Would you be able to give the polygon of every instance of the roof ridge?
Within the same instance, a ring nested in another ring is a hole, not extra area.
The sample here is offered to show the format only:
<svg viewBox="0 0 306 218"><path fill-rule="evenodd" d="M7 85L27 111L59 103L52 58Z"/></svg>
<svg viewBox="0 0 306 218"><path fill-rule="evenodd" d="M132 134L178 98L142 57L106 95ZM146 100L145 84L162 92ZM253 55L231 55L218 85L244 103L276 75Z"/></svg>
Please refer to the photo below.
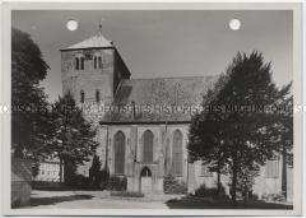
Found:
<svg viewBox="0 0 306 218"><path fill-rule="evenodd" d="M129 80L147 80L162 79L173 79L188 78L204 78L209 77L213 77L216 75L205 75L201 76L199 75L197 76L176 76L170 77L172 76L166 77L160 77L144 78L132 78Z"/></svg>
<svg viewBox="0 0 306 218"><path fill-rule="evenodd" d="M73 44L61 50L79 49L92 48L110 47L113 47L113 42L110 40L109 40L102 35L102 33L97 33L93 35L84 39L81 41Z"/></svg>

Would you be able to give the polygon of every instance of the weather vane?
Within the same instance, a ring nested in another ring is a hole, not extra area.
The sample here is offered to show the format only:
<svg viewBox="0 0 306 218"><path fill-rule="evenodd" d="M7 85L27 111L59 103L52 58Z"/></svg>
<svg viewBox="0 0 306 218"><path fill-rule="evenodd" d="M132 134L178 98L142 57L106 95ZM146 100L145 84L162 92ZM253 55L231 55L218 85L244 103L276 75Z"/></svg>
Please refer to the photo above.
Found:
<svg viewBox="0 0 306 218"><path fill-rule="evenodd" d="M102 24L105 19L102 17L100 20L98 27L99 29L99 33L102 33Z"/></svg>

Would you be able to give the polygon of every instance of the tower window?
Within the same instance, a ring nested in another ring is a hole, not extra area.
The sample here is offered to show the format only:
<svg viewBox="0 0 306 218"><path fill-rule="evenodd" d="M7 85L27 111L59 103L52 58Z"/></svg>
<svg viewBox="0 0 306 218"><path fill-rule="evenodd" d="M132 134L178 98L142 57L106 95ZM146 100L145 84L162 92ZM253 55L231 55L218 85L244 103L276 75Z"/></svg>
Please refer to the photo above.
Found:
<svg viewBox="0 0 306 218"><path fill-rule="evenodd" d="M85 99L85 94L83 90L81 90L80 93L80 102L83 103L84 103Z"/></svg>
<svg viewBox="0 0 306 218"><path fill-rule="evenodd" d="M102 69L102 57L98 57L98 68L101 69Z"/></svg>
<svg viewBox="0 0 306 218"><path fill-rule="evenodd" d="M75 69L78 70L79 70L79 58L75 58Z"/></svg>
<svg viewBox="0 0 306 218"><path fill-rule="evenodd" d="M96 90L96 102L99 103L100 101L100 94L99 90Z"/></svg>
<svg viewBox="0 0 306 218"><path fill-rule="evenodd" d="M84 70L84 59L85 61L84 57L81 57L80 60L81 64L80 62L80 69L83 70Z"/></svg>
<svg viewBox="0 0 306 218"><path fill-rule="evenodd" d="M94 60L94 69L97 69L97 57L95 55Z"/></svg>

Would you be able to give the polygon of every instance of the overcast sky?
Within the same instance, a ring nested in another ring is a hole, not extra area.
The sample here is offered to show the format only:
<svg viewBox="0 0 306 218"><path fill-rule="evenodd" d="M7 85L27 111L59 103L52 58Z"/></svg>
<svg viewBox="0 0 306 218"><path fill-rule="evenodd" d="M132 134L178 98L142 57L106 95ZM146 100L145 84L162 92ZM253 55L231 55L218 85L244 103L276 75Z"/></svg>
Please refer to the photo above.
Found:
<svg viewBox="0 0 306 218"><path fill-rule="evenodd" d="M14 11L12 15L12 25L17 28L29 33L40 48L46 61L50 67L47 78L41 83L45 88L51 102L62 94L62 90L60 66L60 49L81 41L95 34L98 29L99 22L103 17L103 35L114 42L130 70L133 78L167 77L195 75L215 75L223 72L232 59L236 55L237 51L250 52L255 49L262 52L266 61L271 61L273 68L273 77L278 85L287 84L292 78L292 13L288 11ZM66 22L73 17L79 21L79 28L75 31L69 31L66 27ZM228 23L233 18L241 19L242 25L240 30L234 31L228 27Z"/></svg>

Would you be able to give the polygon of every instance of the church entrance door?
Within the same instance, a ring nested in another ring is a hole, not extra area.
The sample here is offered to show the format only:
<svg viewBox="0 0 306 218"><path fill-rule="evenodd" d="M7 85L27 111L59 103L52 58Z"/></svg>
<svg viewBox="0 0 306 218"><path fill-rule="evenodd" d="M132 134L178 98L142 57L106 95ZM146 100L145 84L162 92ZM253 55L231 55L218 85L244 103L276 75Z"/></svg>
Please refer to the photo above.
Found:
<svg viewBox="0 0 306 218"><path fill-rule="evenodd" d="M152 192L152 174L149 168L146 167L145 166L141 172L140 177L140 192L145 193L143 194L148 194Z"/></svg>

